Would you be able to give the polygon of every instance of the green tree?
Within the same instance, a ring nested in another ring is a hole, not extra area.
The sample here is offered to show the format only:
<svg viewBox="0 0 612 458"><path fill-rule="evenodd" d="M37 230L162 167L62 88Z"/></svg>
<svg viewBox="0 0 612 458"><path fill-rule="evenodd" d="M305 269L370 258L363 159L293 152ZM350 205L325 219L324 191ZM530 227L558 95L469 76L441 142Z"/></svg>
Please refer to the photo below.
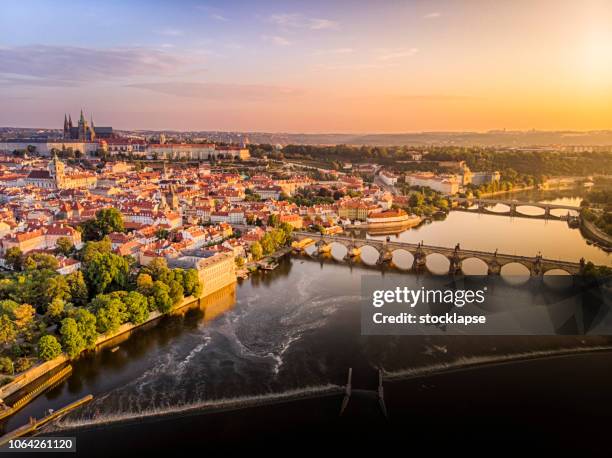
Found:
<svg viewBox="0 0 612 458"><path fill-rule="evenodd" d="M74 358L80 354L85 348L85 342L79 331L77 323L73 318L65 318L62 322L60 330L61 340L62 347L71 358Z"/></svg>
<svg viewBox="0 0 612 458"><path fill-rule="evenodd" d="M40 285L40 295L37 297L38 301L38 305L48 305L55 299L66 301L70 300L70 287L65 277L61 275L56 275L51 277L44 283Z"/></svg>
<svg viewBox="0 0 612 458"><path fill-rule="evenodd" d="M134 324L138 325L146 321L149 316L148 300L145 296L136 291L131 291L124 299L124 303L125 303L129 321Z"/></svg>
<svg viewBox="0 0 612 458"><path fill-rule="evenodd" d="M69 291L72 303L78 306L83 306L87 304L88 300L88 289L82 271L78 270L69 274L64 277L69 288Z"/></svg>
<svg viewBox="0 0 612 458"><path fill-rule="evenodd" d="M59 298L55 298L49 304L47 308L46 315L52 320L59 320L63 316L65 309L65 302Z"/></svg>
<svg viewBox="0 0 612 458"><path fill-rule="evenodd" d="M24 266L29 270L36 269L42 270L43 269L47 269L55 271L59 266L59 262L56 257L45 253L35 253L26 257L24 262Z"/></svg>
<svg viewBox="0 0 612 458"><path fill-rule="evenodd" d="M99 241L90 241L86 243L83 249L81 254L81 258L84 263L87 263L94 259L97 255L102 254L110 254L112 251L112 245L110 239L106 237Z"/></svg>
<svg viewBox="0 0 612 458"><path fill-rule="evenodd" d="M409 200L409 206L412 207L419 207L423 205L425 201L424 195L422 193L418 192L414 192L410 195Z"/></svg>
<svg viewBox="0 0 612 458"><path fill-rule="evenodd" d="M262 258L263 254L263 250L262 246L259 242L255 242L251 245L250 250L251 254L254 260L258 260Z"/></svg>
<svg viewBox="0 0 612 458"><path fill-rule="evenodd" d="M127 319L126 305L118 295L110 294L99 294L93 299L91 304L92 308L95 312L97 331L102 334L111 334L116 331Z"/></svg>
<svg viewBox="0 0 612 458"><path fill-rule="evenodd" d="M106 292L110 290L123 288L127 285L129 269L128 261L123 257L110 253L106 253L102 254L98 253L87 264L85 270L85 277L90 290L98 294Z"/></svg>
<svg viewBox="0 0 612 458"><path fill-rule="evenodd" d="M0 373L11 375L14 374L14 365L12 360L8 357L0 357Z"/></svg>
<svg viewBox="0 0 612 458"><path fill-rule="evenodd" d="M137 291L146 296L152 295L153 280L151 275L144 273L140 273L137 278L136 283L137 287Z"/></svg>
<svg viewBox="0 0 612 458"><path fill-rule="evenodd" d="M60 355L62 351L62 348L55 336L49 335L44 335L39 339L38 344L38 357L44 361L48 361L53 359Z"/></svg>
<svg viewBox="0 0 612 458"><path fill-rule="evenodd" d="M280 216L277 214L270 214L268 218L268 223L266 223L270 226L276 227L279 226L280 222Z"/></svg>
<svg viewBox="0 0 612 458"><path fill-rule="evenodd" d="M14 341L17 334L16 326L9 317L9 316L3 313L0 317L0 344L6 344Z"/></svg>
<svg viewBox="0 0 612 458"><path fill-rule="evenodd" d="M91 220L86 221L79 226L86 241L92 241L100 240L112 232L124 232L125 228L122 215L117 209L113 208L100 209L96 214L96 218Z"/></svg>
<svg viewBox="0 0 612 458"><path fill-rule="evenodd" d="M84 341L85 348L90 349L95 348L95 344L98 337L97 326L97 319L95 315L88 310L83 308L79 308L74 315L74 318L77 323L77 327L80 334Z"/></svg>
<svg viewBox="0 0 612 458"><path fill-rule="evenodd" d="M71 239L67 237L59 237L56 242L57 251L59 254L63 254L65 256L69 256L72 252L74 248L74 245Z"/></svg>
<svg viewBox="0 0 612 458"><path fill-rule="evenodd" d="M202 286L199 277L198 271L195 269L189 269L184 272L183 278L183 282L184 294L187 296L191 295L195 297L200 297L202 290Z"/></svg>
<svg viewBox="0 0 612 458"><path fill-rule="evenodd" d="M172 300L173 306L179 303L183 300L184 296L184 290L182 284L176 280L172 280L169 284L169 295Z"/></svg>
<svg viewBox="0 0 612 458"><path fill-rule="evenodd" d="M162 313L166 313L172 308L173 302L172 298L170 296L170 290L168 286L164 283L160 281L155 281L152 287L151 296L156 308Z"/></svg>
<svg viewBox="0 0 612 458"><path fill-rule="evenodd" d="M5 256L5 260L8 266L12 268L13 270L18 271L22 270L23 260L23 254L21 250L17 247L11 247L6 251Z"/></svg>

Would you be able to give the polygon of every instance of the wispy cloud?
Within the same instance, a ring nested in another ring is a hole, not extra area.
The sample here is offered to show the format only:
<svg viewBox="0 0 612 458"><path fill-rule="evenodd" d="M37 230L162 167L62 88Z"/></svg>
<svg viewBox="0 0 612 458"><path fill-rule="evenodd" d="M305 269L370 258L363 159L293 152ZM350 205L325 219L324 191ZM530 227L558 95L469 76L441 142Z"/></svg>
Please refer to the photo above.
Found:
<svg viewBox="0 0 612 458"><path fill-rule="evenodd" d="M246 100L254 101L275 99L298 96L304 94L303 90L287 87L262 85L242 84L205 83L191 82L168 82L164 83L153 83L131 84L128 87L138 88L175 96L194 98L203 98L213 100L237 100L241 101Z"/></svg>
<svg viewBox="0 0 612 458"><path fill-rule="evenodd" d="M266 41L274 44L278 46L289 46L293 43L286 38L282 36L276 35L272 36L268 35L263 35L262 38Z"/></svg>
<svg viewBox="0 0 612 458"><path fill-rule="evenodd" d="M341 48L323 49L314 51L313 55L319 55L338 54L350 54L354 52L354 49L349 47L339 47Z"/></svg>
<svg viewBox="0 0 612 458"><path fill-rule="evenodd" d="M188 65L188 60L158 49L142 48L112 48L108 49L35 45L27 46L0 48L0 73L4 80L14 84L49 86L60 86L75 85L113 78L132 77L144 75L172 75L177 69Z"/></svg>
<svg viewBox="0 0 612 458"><path fill-rule="evenodd" d="M418 48L408 48L406 49L402 48L400 49L385 49L379 50L378 60L385 61L393 60L406 57L410 57L415 55L419 52Z"/></svg>
<svg viewBox="0 0 612 458"><path fill-rule="evenodd" d="M174 28L165 28L157 32L161 35L173 37L182 36L184 35L184 31L180 29Z"/></svg>
<svg viewBox="0 0 612 458"><path fill-rule="evenodd" d="M435 19L440 17L441 15L441 13L437 12L430 12L432 13L425 14L423 17L426 19Z"/></svg>
<svg viewBox="0 0 612 458"><path fill-rule="evenodd" d="M310 23L309 28L313 30L332 29L334 29L338 27L339 23L328 19L323 19L316 18L308 20Z"/></svg>
<svg viewBox="0 0 612 458"><path fill-rule="evenodd" d="M314 30L336 29L339 25L338 22L330 19L322 18L317 18L307 17L297 13L280 13L276 14L273 14L268 17L268 21L281 27L286 28L304 28Z"/></svg>
<svg viewBox="0 0 612 458"><path fill-rule="evenodd" d="M212 13L210 17L218 21L227 22L228 20L229 19L222 15L217 13Z"/></svg>

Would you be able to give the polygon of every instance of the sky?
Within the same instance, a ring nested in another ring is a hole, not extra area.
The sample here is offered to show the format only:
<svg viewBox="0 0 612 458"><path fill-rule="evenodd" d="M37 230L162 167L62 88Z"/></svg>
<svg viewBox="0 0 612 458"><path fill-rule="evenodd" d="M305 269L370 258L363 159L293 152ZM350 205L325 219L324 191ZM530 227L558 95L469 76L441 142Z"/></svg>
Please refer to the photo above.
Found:
<svg viewBox="0 0 612 458"><path fill-rule="evenodd" d="M121 129L152 129L335 133L381 133L435 131L485 131L493 129L586 130L612 130L612 0L519 0L409 1L281 0L70 1L62 2L19 0L0 4L0 126L61 128L65 112L77 118L81 108L99 124Z"/></svg>

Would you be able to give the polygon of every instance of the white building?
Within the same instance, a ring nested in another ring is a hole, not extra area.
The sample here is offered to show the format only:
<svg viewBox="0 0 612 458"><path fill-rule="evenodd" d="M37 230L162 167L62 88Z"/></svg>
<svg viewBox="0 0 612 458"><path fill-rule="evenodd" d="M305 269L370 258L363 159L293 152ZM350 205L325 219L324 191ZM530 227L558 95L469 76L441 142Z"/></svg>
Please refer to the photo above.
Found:
<svg viewBox="0 0 612 458"><path fill-rule="evenodd" d="M455 175L436 175L430 172L422 173L406 175L406 180L409 185L412 186L428 187L443 194L450 195L455 194L459 192L459 181Z"/></svg>

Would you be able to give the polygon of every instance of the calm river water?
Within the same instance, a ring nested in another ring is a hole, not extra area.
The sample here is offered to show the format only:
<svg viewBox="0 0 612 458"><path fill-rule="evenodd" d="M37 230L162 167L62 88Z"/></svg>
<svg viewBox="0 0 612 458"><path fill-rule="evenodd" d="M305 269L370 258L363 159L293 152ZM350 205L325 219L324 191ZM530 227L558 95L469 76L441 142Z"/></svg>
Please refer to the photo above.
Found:
<svg viewBox="0 0 612 458"><path fill-rule="evenodd" d="M362 275L412 275L340 263L322 262L296 257L283 260L276 271L256 275L207 299L205 306L191 310L181 315L163 318L155 327L137 332L119 345L117 351L104 350L75 362L73 375L64 383L37 399L8 421L4 429L10 430L26 422L29 416L40 417L45 409L59 407L89 393L96 397L91 404L67 417L63 425L106 423L118 418L134 418L152 412L173 412L185 405L221 405L229 399L246 404L285 393L323 392L331 385L343 385L349 366L357 373L381 367L392 374L440 364L462 365L474 361L486 361L515 354L552 355L560 350L612 345L612 339L605 337L456 337L362 336L360 332L360 281ZM582 256L597 263L610 264L609 255L585 243L577 230L569 229L565 222L536 220L453 212L448 218L399 235L399 239L451 246L459 242L467 248L531 255L540 250L547 257L577 260Z"/></svg>

